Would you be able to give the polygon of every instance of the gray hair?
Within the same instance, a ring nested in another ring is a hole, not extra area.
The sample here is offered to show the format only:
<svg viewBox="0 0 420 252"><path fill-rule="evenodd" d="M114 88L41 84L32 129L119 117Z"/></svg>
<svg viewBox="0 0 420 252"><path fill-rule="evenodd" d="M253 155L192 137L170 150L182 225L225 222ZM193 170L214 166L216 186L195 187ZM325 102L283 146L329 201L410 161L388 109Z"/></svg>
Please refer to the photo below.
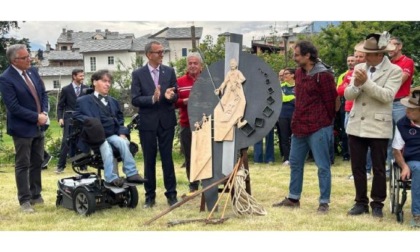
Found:
<svg viewBox="0 0 420 252"><path fill-rule="evenodd" d="M151 50L152 44L163 45L158 41L154 40L152 41L151 41L145 45L145 54L149 53Z"/></svg>
<svg viewBox="0 0 420 252"><path fill-rule="evenodd" d="M24 44L15 44L10 46L9 46L6 52L6 57L10 63L15 59L19 50L23 49L27 50L27 46Z"/></svg>
<svg viewBox="0 0 420 252"><path fill-rule="evenodd" d="M188 63L189 58L194 57L198 59L201 65L202 63L203 65L203 61L201 55L197 52L192 52L188 53L188 54L186 58L186 59Z"/></svg>

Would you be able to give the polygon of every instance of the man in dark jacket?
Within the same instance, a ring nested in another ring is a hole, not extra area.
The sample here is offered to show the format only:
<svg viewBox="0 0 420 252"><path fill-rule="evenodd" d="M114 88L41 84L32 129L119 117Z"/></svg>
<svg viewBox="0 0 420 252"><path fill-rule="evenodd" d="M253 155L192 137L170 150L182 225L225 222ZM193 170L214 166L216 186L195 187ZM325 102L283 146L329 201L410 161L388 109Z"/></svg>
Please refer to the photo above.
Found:
<svg viewBox="0 0 420 252"><path fill-rule="evenodd" d="M141 184L146 181L138 173L134 159L129 149L129 142L127 138L129 131L124 125L124 117L117 100L108 95L112 79L110 72L106 70L99 70L93 74L91 78L94 89L94 94L86 95L77 100L76 105L76 110L74 114L75 119L84 122L93 118L99 119L104 131L106 139L99 147L104 166L104 171L105 181L114 186L122 187L124 183L124 179L120 178L113 170L114 165L113 163L114 157L111 145L118 150L123 161L123 172L126 174L128 182Z"/></svg>
<svg viewBox="0 0 420 252"><path fill-rule="evenodd" d="M67 145L67 139L69 127L69 120L71 115L66 113L66 112L75 110L76 102L77 98L85 93L87 86L83 84L84 77L84 73L83 69L74 69L72 72L72 83L64 87L61 91L59 100L57 108L57 115L59 124L63 129L63 133L59 159L57 165L56 173L62 173L66 166L66 161L69 149Z"/></svg>
<svg viewBox="0 0 420 252"><path fill-rule="evenodd" d="M9 47L6 52L6 56L10 64L0 77L0 89L5 106L7 110L7 133L12 136L16 153L15 160L15 174L18 198L22 212L29 213L34 212L33 205L44 203L41 193L42 189L41 176L41 165L43 160L44 140L44 126L48 119L48 97L43 82L35 68L31 68L31 57L25 44L16 44Z"/></svg>

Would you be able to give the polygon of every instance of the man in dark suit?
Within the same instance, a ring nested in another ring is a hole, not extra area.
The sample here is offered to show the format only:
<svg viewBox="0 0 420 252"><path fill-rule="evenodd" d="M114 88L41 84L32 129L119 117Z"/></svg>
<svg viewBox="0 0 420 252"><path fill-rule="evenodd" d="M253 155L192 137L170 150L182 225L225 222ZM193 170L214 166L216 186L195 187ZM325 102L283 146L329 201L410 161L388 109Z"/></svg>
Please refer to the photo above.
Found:
<svg viewBox="0 0 420 252"><path fill-rule="evenodd" d="M6 56L11 65L8 67L0 77L0 89L4 103L7 110L7 133L12 136L16 153L15 160L15 173L18 198L21 210L26 213L30 213L34 212L32 205L44 203L41 193L42 189L41 176L41 165L43 160L44 140L44 127L48 118L48 98L44 84L37 71L31 67L31 58L25 44L16 44L11 46L7 49Z"/></svg>
<svg viewBox="0 0 420 252"><path fill-rule="evenodd" d="M160 42L152 41L145 46L145 53L148 59L148 64L136 70L132 74L132 78L131 93L133 106L138 107L140 119L139 125L140 141L144 157L144 169L145 177L149 180L144 184L146 193L145 208L153 207L155 205L156 173L156 159L158 144L163 167L164 184L166 189L165 195L169 205L174 205L177 201L176 180L172 155L172 150L175 128L177 123L174 104L177 100L178 96L176 92L177 86L177 82L175 73L173 69L162 64L164 49Z"/></svg>
<svg viewBox="0 0 420 252"><path fill-rule="evenodd" d="M97 126L103 128L96 130L98 131L103 129L106 140L99 147L104 166L104 174L106 182L114 186L121 187L124 183L124 179L120 178L113 170L114 166L114 157L111 145L118 150L123 161L123 171L127 177L127 181L131 183L142 183L145 181L138 173L134 159L129 149L129 141L127 138L129 131L124 125L124 117L119 105L118 101L108 95L111 86L112 76L108 70L99 70L93 74L91 78L94 89L94 94L86 95L77 100L76 105L76 110L74 114L74 118L80 121L84 122L93 118L99 119L101 125Z"/></svg>
<svg viewBox="0 0 420 252"><path fill-rule="evenodd" d="M56 173L62 173L66 166L66 161L69 149L67 145L66 140L68 135L70 114L66 113L68 111L75 111L76 101L78 97L85 93L87 86L83 84L84 77L84 73L83 69L74 69L72 72L72 83L62 88L58 104L57 113L58 121L60 126L63 127L63 133L59 159L57 165Z"/></svg>

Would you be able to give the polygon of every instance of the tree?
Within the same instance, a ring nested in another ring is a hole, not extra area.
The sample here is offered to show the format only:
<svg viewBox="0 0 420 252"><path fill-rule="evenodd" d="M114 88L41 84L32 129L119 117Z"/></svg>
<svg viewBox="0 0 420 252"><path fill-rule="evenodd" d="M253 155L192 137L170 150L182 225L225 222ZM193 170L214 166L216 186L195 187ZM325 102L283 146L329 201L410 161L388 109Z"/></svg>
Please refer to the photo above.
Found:
<svg viewBox="0 0 420 252"><path fill-rule="evenodd" d="M113 72L113 80L114 85L112 87L110 91L110 95L117 99L120 103L121 108L124 108L124 114L129 116L133 115L135 110L131 103L131 95L130 91L132 79L131 73L136 69L143 66L144 62L142 57L137 54L135 58L129 66L125 65L119 58L117 61L117 70Z"/></svg>
<svg viewBox="0 0 420 252"><path fill-rule="evenodd" d="M25 38L19 40L14 38L8 38L4 36L7 35L11 29L19 29L18 22L16 21L0 21L0 74L9 66L8 61L6 57L6 51L8 46L11 45L20 43L28 45L27 46L28 50L30 50L29 39Z"/></svg>
<svg viewBox="0 0 420 252"><path fill-rule="evenodd" d="M204 62L208 66L215 62L219 60L224 59L225 51L225 37L222 36L218 37L216 44L215 45L213 41L214 41L212 36L208 35L206 35L202 43L200 43L198 47L202 54Z"/></svg>
<svg viewBox="0 0 420 252"><path fill-rule="evenodd" d="M337 26L329 26L323 29L319 34L305 38L311 40L319 50L319 57L326 63L333 66L337 75L347 70L346 59L348 55L354 53L354 46L358 43L364 40L367 35L371 33L380 33L384 31L389 31L394 28L391 35L400 37L404 41L403 53L412 58L416 63L420 58L420 54L417 49L420 45L420 22L401 22L389 21L385 22L379 21L345 21L347 22L342 22ZM416 77L420 69L419 66L416 66Z"/></svg>

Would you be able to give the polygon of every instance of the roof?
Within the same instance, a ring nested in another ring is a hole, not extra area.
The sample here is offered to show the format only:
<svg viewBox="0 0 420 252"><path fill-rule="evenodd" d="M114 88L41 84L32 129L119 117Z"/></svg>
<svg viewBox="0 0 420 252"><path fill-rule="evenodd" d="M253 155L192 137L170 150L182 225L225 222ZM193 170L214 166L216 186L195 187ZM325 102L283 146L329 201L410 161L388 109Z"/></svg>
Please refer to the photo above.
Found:
<svg viewBox="0 0 420 252"><path fill-rule="evenodd" d="M78 48L80 53L87 52L92 52L113 51L131 51L132 49L133 39L129 38L125 38L127 39L115 39L91 40L79 41L73 45L73 49Z"/></svg>
<svg viewBox="0 0 420 252"><path fill-rule="evenodd" d="M107 39L119 39L130 38L134 38L134 34L132 33L125 33L111 32L107 30L103 31L97 30L99 31L91 32L84 32L80 31L78 32L74 32L71 30L67 30L67 32L64 28L62 32L57 40L57 43L76 43L82 40L89 40L96 36L96 35L100 35L106 38Z"/></svg>
<svg viewBox="0 0 420 252"><path fill-rule="evenodd" d="M47 53L44 53L44 55L48 55L48 59L51 60L83 60L83 55L78 52L68 51L51 51Z"/></svg>
<svg viewBox="0 0 420 252"><path fill-rule="evenodd" d="M39 73L41 77L44 76L71 76L72 72L72 70L76 67L39 67Z"/></svg>
<svg viewBox="0 0 420 252"><path fill-rule="evenodd" d="M192 37L191 32L191 27L171 28L167 27L150 36L149 38L157 38L176 39L187 39ZM195 37L196 39L200 39L202 35L203 29L203 27L195 27Z"/></svg>

